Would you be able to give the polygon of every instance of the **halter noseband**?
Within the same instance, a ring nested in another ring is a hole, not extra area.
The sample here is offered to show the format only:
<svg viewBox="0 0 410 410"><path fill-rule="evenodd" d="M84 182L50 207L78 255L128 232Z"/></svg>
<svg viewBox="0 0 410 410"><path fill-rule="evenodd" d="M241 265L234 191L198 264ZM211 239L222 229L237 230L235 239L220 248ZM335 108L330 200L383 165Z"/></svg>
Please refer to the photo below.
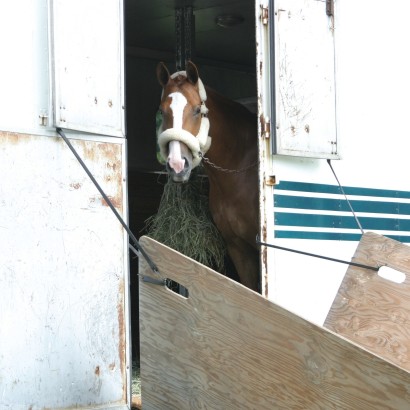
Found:
<svg viewBox="0 0 410 410"><path fill-rule="evenodd" d="M203 156L208 150L211 144L211 138L208 134L210 125L209 120L207 117L208 109L205 104L207 97L204 85L200 79L198 78L199 93L201 101L201 125L197 137L188 131L181 129L170 128L162 132L162 124L157 132L158 138L158 143L160 150L160 154L165 161L167 157L167 149L169 141L179 141L185 143L192 153L193 159L192 168L194 168L200 164ZM180 71L171 75L171 80L181 75L182 76L187 77L186 71Z"/></svg>

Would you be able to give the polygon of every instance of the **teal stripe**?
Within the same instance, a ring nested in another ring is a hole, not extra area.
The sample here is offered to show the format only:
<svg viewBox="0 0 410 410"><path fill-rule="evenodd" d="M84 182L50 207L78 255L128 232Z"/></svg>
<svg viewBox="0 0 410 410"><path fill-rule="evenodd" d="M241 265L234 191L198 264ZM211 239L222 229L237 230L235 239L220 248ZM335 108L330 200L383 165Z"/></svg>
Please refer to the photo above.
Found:
<svg viewBox="0 0 410 410"><path fill-rule="evenodd" d="M331 194L341 194L341 191L339 187L335 185L322 184L288 181L282 181L277 185L275 186L275 190L285 190L305 192L313 192ZM348 195L373 196L379 197L400 198L410 199L410 192L406 191L379 189L356 187L348 187L343 187L344 192Z"/></svg>
<svg viewBox="0 0 410 410"><path fill-rule="evenodd" d="M275 238L294 239L302 239L325 240L336 240L355 241L359 241L361 237L361 233L357 234L329 232L320 232L298 231L289 231L275 230Z"/></svg>
<svg viewBox="0 0 410 410"><path fill-rule="evenodd" d="M287 181L282 181L275 188L274 195L275 211L275 237L282 238L335 240L358 241L361 236L357 223L353 215L349 216L339 215L320 215L319 211L351 212L347 202L344 198L321 198L319 194L341 194L340 188L334 185ZM410 204L400 202L400 199L410 199L410 192L393 190L352 187L343 187L346 194L350 196L349 200L355 212L382 214L388 214L395 217L391 218L379 217L374 218L368 217L357 217L364 230L380 231L379 230L404 232L409 231L409 235L387 235L391 238L406 243L410 242L410 220L400 218L400 215L410 215ZM397 199L396 202L357 200L351 197L355 195ZM308 228L334 228L336 232L309 232ZM280 228L285 226L302 227L308 229L304 231L290 231ZM284 190L300 192L300 195L294 196L280 193ZM281 208L300 210L298 213L282 212ZM302 192L318 193L315 197L304 197ZM337 229L353 229L352 233L338 233ZM304 214L302 209L318 211L318 214Z"/></svg>
<svg viewBox="0 0 410 410"><path fill-rule="evenodd" d="M294 196L277 194L274 197L274 201L275 207L300 209L319 210L333 211L350 212L350 209L346 200L342 199L335 199L311 197ZM410 204L405 203L373 201L357 200L349 200L355 212L379 213L399 215L410 215Z"/></svg>
<svg viewBox="0 0 410 410"><path fill-rule="evenodd" d="M299 239L322 240L328 240L351 241L359 241L361 238L361 234L346 233L326 232L319 232L297 231L289 231L275 230L275 238L290 239ZM410 236L404 235L387 235L385 236L403 243L410 243Z"/></svg>
<svg viewBox="0 0 410 410"><path fill-rule="evenodd" d="M346 229L357 229L358 227L356 220L353 216L323 215L297 213L277 212L275 214L275 226L287 226L310 227L321 228L319 227ZM399 220L396 218L379 218L361 217L358 218L363 229L372 230L393 230L410 231L410 220Z"/></svg>

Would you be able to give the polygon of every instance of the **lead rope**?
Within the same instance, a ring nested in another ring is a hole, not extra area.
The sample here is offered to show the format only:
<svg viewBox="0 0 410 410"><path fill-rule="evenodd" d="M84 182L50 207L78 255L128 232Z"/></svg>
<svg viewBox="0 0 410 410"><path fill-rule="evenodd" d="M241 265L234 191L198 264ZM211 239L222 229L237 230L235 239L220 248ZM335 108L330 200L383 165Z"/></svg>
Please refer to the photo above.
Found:
<svg viewBox="0 0 410 410"><path fill-rule="evenodd" d="M61 128L57 128L56 131L61 136L76 158L80 164L102 196L112 211L128 234L133 243L135 247L130 244L129 243L129 247L134 253L138 258L141 253L144 258L153 272L157 275L159 275L161 279L157 279L146 276L142 277L143 281L155 284L166 285L166 279L162 278L160 272L155 264L139 243L137 239L116 209L97 181L94 177L69 140L64 133Z"/></svg>

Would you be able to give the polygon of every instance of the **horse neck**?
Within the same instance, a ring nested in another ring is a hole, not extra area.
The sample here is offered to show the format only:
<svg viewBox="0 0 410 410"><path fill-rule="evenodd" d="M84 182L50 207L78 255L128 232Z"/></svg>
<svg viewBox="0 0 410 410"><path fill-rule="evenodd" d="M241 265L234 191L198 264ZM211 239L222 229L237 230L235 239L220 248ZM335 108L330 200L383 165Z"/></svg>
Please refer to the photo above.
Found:
<svg viewBox="0 0 410 410"><path fill-rule="evenodd" d="M208 98L206 103L209 110L210 134L212 141L211 146L207 154L208 159L219 166L230 169L238 169L256 161L257 155L257 127L256 116L240 104L224 97L211 89L207 88L207 94Z"/></svg>

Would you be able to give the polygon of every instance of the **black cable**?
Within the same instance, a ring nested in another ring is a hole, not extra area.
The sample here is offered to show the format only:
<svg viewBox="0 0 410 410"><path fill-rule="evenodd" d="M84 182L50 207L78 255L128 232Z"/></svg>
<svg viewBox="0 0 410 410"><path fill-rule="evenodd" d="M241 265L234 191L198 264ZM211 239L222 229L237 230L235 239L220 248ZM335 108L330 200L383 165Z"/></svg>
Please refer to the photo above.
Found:
<svg viewBox="0 0 410 410"><path fill-rule="evenodd" d="M346 200L351 211L362 234L364 234L364 231L359 220L356 215L350 202L346 195L342 186L334 170L330 159L327 159L327 162L338 184L340 189Z"/></svg>
<svg viewBox="0 0 410 410"><path fill-rule="evenodd" d="M379 267L375 267L367 265L342 260L334 258L306 252L280 246L261 242L260 242L257 237L256 244L273 248L286 251L292 252L304 255L323 259L331 261L350 265L358 267L372 270L377 272L379 269Z"/></svg>

